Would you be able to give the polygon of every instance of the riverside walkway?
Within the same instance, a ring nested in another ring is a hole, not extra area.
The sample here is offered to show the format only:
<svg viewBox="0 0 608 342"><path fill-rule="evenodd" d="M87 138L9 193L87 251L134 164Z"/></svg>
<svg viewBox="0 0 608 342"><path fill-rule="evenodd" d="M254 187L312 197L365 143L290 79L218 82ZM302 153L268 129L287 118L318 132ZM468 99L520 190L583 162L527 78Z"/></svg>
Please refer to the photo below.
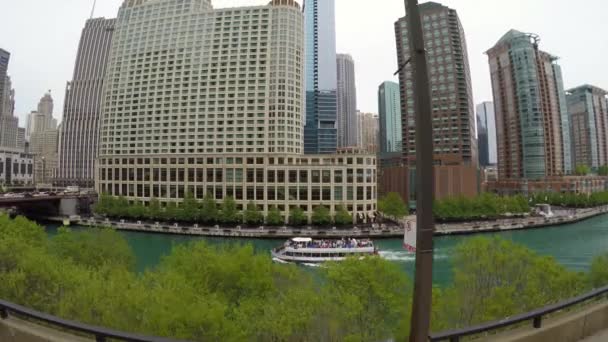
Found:
<svg viewBox="0 0 608 342"><path fill-rule="evenodd" d="M70 219L70 223L85 226L108 226L118 230L183 235L218 237L275 239L282 239L296 236L316 238L340 238L346 236L362 238L403 238L403 227L396 224L367 224L350 228L336 227L317 227L313 226L295 227L284 226L280 227L271 227L267 226L251 227L238 226L234 227L202 226L195 224L117 220L81 217L75 216ZM579 222L600 215L608 213L608 206L587 209L572 209L558 210L553 218L535 217L512 218L489 221L443 224L436 224L435 236L475 234L538 228ZM55 218L57 222L62 222L64 218Z"/></svg>

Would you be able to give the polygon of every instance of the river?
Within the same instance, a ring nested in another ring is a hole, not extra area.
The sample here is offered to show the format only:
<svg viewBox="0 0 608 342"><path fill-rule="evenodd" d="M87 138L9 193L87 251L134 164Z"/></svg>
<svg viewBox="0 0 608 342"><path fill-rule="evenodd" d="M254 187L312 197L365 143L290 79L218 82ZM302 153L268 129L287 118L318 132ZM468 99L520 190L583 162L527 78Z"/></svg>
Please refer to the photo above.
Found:
<svg viewBox="0 0 608 342"><path fill-rule="evenodd" d="M555 257L557 261L570 269L577 271L583 271L587 270L593 257L608 252L608 214L573 224L537 229L485 234L486 236L497 235L524 245L541 254ZM256 240L195 237L149 233L127 232L122 231L124 236L132 248L137 258L137 269L141 272L158 264L163 256L169 254L173 246L183 244L197 240L205 240L212 244L252 244L257 252L268 254L270 249L282 243L280 240ZM451 255L458 244L471 236L445 236L435 238L434 283L440 286L445 286L451 282L452 272ZM414 268L414 256L402 249L402 241L398 239L376 240L375 242L383 257L396 263L411 276ZM52 235L56 230L56 226L50 224L46 230Z"/></svg>

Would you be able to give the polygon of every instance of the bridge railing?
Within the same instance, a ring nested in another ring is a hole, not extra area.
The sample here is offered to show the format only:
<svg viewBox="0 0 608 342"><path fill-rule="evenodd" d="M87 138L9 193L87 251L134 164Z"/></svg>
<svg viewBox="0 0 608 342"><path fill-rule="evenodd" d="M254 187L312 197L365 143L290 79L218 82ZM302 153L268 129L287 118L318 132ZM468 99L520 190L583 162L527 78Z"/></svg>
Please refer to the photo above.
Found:
<svg viewBox="0 0 608 342"><path fill-rule="evenodd" d="M122 341L135 342L177 342L177 340L157 337L152 337L118 331L77 322L63 319L9 302L0 300L0 318L4 320L8 318L10 314L14 314L18 318L40 322L43 322L52 326L59 327L72 332L77 332L94 337L97 342L104 342L109 339Z"/></svg>
<svg viewBox="0 0 608 342"><path fill-rule="evenodd" d="M522 322L531 321L534 328L539 330L542 326L543 317L555 312L567 309L579 304L602 296L608 294L608 286L607 286L577 297L555 304L549 305L533 311L508 318L465 328L442 332L430 335L428 339L432 342L444 341L455 342L459 342L461 338L465 337L498 330L504 328L511 327Z"/></svg>

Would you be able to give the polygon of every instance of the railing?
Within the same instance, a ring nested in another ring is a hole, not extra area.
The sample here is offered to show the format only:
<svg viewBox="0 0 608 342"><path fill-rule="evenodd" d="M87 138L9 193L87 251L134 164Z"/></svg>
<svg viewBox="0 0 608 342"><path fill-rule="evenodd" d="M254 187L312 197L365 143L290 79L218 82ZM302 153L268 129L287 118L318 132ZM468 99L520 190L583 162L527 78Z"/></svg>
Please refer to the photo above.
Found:
<svg viewBox="0 0 608 342"><path fill-rule="evenodd" d="M151 337L117 331L109 329L81 323L63 319L44 313L39 312L16 304L0 300L0 319L7 319L11 313L16 315L20 318L31 319L37 321L44 322L54 326L60 327L70 331L83 333L95 337L96 342L104 342L109 339L132 342L174 342L178 341L159 337Z"/></svg>
<svg viewBox="0 0 608 342"><path fill-rule="evenodd" d="M476 326L460 329L433 334L428 337L431 342L443 341L458 342L461 338L507 327L526 321L532 321L533 327L537 329L541 328L543 316L566 309L583 302L608 294L608 287L604 287L583 295L555 304L550 305L534 311L518 315L513 317L482 324Z"/></svg>

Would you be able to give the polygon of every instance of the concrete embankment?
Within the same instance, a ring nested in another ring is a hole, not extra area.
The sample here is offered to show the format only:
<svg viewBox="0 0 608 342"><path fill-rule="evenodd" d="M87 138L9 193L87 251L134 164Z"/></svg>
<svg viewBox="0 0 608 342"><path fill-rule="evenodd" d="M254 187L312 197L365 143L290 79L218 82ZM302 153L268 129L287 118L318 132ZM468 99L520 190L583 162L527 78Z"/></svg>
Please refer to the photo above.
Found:
<svg viewBox="0 0 608 342"><path fill-rule="evenodd" d="M403 234L403 228L396 225L373 224L347 229L336 227L321 228L317 227L236 227L232 228L216 226L208 227L187 224L151 222L117 220L73 217L69 220L71 224L86 226L110 226L119 230L167 234L216 237L237 238L285 239L291 237L298 236L318 238L340 238L346 236L377 239L386 238L401 238ZM608 206L587 209L576 209L560 210L556 216L551 218L537 217L514 218L489 221L444 224L438 223L436 229L436 236L474 234L526 229L533 229L579 222L596 216L608 213ZM53 218L62 223L65 218Z"/></svg>

